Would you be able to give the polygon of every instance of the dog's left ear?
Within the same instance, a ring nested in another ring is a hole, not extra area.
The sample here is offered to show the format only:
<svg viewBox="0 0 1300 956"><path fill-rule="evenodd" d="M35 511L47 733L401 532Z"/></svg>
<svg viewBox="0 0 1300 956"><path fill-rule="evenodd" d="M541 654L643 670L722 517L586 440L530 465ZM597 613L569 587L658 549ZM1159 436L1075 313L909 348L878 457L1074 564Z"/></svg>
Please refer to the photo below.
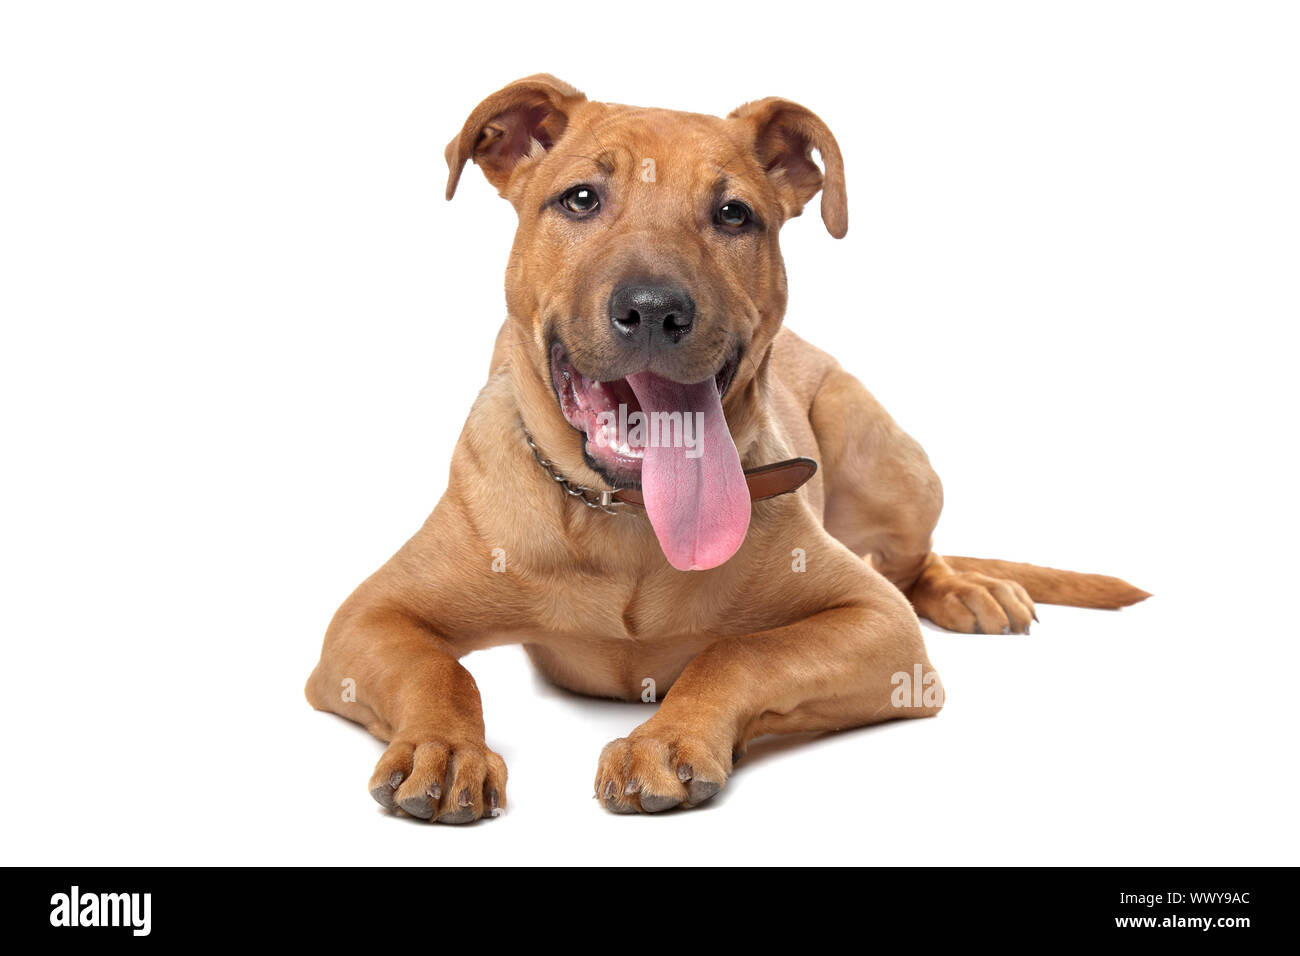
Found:
<svg viewBox="0 0 1300 956"><path fill-rule="evenodd" d="M747 124L759 160L788 200L787 217L798 216L804 206L820 189L822 193L821 214L827 229L834 238L841 238L847 233L848 217L843 160L836 140L824 122L804 106L777 97L770 97L743 105L729 114L728 119ZM814 149L819 153L825 168L824 175L810 155Z"/></svg>
<svg viewBox="0 0 1300 956"><path fill-rule="evenodd" d="M499 193L504 191L516 167L536 149L550 149L567 127L569 110L586 99L580 91L549 74L536 74L510 84L482 101L471 113L458 136L448 144L445 154L449 169L446 198L452 199L465 163L472 158Z"/></svg>

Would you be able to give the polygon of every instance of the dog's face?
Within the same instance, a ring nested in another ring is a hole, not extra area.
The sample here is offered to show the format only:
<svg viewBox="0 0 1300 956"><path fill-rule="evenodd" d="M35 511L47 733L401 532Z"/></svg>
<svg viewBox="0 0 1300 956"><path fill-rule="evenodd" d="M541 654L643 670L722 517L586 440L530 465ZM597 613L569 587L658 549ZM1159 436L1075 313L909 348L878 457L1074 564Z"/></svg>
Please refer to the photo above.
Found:
<svg viewBox="0 0 1300 956"><path fill-rule="evenodd" d="M832 235L842 236L847 226L842 164L834 139L821 121L802 107L776 98L745 105L726 118L593 102L551 76L536 76L511 85L481 103L448 148L450 198L464 163L471 157L518 212L519 224L507 273L507 304L512 319L528 323L536 373L554 387L557 411L573 426L588 464L616 486L652 485L644 480L652 437L623 423L630 413L678 413L701 433L686 438L727 441L721 399L749 384L779 327L786 304L785 275L778 242L779 227L824 187L823 216ZM694 471L722 482L734 479L732 464L703 447ZM810 159L813 148L822 153L826 174Z"/></svg>

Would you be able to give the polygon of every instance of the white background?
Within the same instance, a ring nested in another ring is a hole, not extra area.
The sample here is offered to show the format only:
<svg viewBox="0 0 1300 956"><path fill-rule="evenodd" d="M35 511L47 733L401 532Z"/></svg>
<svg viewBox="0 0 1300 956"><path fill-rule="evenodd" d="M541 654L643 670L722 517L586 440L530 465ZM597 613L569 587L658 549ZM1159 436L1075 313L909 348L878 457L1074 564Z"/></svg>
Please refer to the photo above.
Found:
<svg viewBox="0 0 1300 956"><path fill-rule="evenodd" d="M1300 248L1297 17L1285 3L621 4L7 4L0 18L0 347L4 786L0 798L5 863L742 863L1295 863L1295 358ZM1122 575L1156 596L1118 614L1043 607L1031 638L925 633L950 697L941 717L805 740L764 740L708 808L651 819L606 815L589 796L599 749L647 716L649 706L583 701L539 683L516 647L472 655L491 742L511 767L508 813L471 829L430 826L383 814L365 790L382 745L356 727L308 709L301 690L334 607L416 529L443 490L450 452L485 370L503 310L502 280L514 213L471 168L454 203L444 203L443 147L478 100L514 78L545 69L600 99L719 113L769 93L800 100L830 123L846 155L852 229L836 243L811 210L784 230L792 328L840 357L927 448L947 487L939 549Z"/></svg>

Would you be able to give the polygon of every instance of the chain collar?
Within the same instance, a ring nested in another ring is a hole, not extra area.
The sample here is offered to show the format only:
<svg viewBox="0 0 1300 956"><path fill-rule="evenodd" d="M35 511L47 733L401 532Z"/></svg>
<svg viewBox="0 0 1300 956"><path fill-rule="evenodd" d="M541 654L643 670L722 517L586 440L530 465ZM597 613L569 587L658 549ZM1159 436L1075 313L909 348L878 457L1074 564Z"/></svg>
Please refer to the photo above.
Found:
<svg viewBox="0 0 1300 956"><path fill-rule="evenodd" d="M613 515L621 513L614 508L625 503L615 499L613 490L596 489L574 483L556 471L554 463L543 457L530 433L524 427L523 434L535 460L560 487L568 495L577 499L589 508Z"/></svg>

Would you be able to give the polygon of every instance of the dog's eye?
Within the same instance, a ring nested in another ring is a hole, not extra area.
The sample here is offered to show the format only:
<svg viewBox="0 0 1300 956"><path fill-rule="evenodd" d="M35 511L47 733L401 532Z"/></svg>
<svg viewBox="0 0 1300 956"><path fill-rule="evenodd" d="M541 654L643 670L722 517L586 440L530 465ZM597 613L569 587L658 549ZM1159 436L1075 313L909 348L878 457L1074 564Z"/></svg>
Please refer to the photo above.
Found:
<svg viewBox="0 0 1300 956"><path fill-rule="evenodd" d="M740 201L730 201L720 206L715 217L718 224L729 228L736 229L742 227L751 221L753 214L749 207Z"/></svg>
<svg viewBox="0 0 1300 956"><path fill-rule="evenodd" d="M600 200L594 188L587 185L580 185L568 190L561 198L561 204L569 211L578 215L588 215L595 211L600 205Z"/></svg>

